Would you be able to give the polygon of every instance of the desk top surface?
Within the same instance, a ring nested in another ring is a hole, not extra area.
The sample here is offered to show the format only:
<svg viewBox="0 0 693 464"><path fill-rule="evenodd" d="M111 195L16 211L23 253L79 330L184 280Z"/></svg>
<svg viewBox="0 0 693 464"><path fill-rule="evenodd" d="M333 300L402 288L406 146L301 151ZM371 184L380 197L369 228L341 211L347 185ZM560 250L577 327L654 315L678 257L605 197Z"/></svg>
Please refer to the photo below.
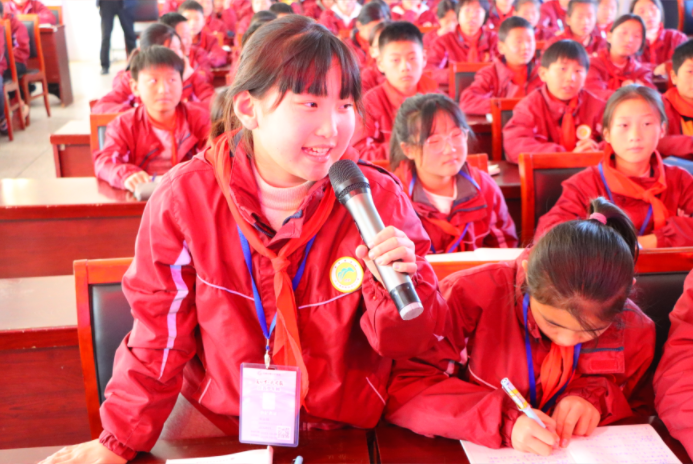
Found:
<svg viewBox="0 0 693 464"><path fill-rule="evenodd" d="M498 164L500 169L500 173L492 177L500 187L509 186L520 186L520 180L519 169L518 165L510 163L507 161L495 161L489 160L489 164Z"/></svg>
<svg viewBox="0 0 693 464"><path fill-rule="evenodd" d="M77 326L75 284L73 275L62 276L38 277L10 279L0 279L0 331L29 329L49 327Z"/></svg>
<svg viewBox="0 0 693 464"><path fill-rule="evenodd" d="M71 120L64 125L51 135L90 135L90 124L89 120Z"/></svg>
<svg viewBox="0 0 693 464"><path fill-rule="evenodd" d="M0 179L0 209L25 208L88 205L115 204L139 204L142 209L145 202L138 202L130 192L112 187L107 183L96 178L85 178L31 179Z"/></svg>

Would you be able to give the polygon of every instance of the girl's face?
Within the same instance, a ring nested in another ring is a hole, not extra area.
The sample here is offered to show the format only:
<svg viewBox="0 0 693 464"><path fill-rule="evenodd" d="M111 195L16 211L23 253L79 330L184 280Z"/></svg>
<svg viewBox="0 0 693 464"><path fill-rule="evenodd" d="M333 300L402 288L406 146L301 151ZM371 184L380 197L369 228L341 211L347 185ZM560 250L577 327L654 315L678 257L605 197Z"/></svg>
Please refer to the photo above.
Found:
<svg viewBox="0 0 693 464"><path fill-rule="evenodd" d="M554 343L560 346L568 347L587 342L596 338L609 328L609 324L605 323L594 318L594 320L586 319L588 323L597 330L587 330L581 326L579 322L566 310L542 304L530 296L530 309L535 320L541 332L546 336Z"/></svg>
<svg viewBox="0 0 693 464"><path fill-rule="evenodd" d="M643 35L641 24L634 20L629 20L618 26L614 31L607 34L607 40L610 45L611 53L617 56L626 57L632 56L639 51L642 45Z"/></svg>
<svg viewBox="0 0 693 464"><path fill-rule="evenodd" d="M516 11L516 15L521 17L525 19L535 28L540 18L540 13L538 8L534 4L530 3L525 3Z"/></svg>
<svg viewBox="0 0 693 464"><path fill-rule="evenodd" d="M661 12L654 3L649 0L639 0L634 6L633 13L641 17L645 23L648 32L653 32L658 30L661 24L662 16Z"/></svg>
<svg viewBox="0 0 693 464"><path fill-rule="evenodd" d="M457 126L452 118L447 112L439 111L435 116L431 133L422 147L412 150L405 148L407 157L415 162L417 172L424 171L432 176L445 177L455 176L462 168L467 159L467 131Z"/></svg>
<svg viewBox="0 0 693 464"><path fill-rule="evenodd" d="M618 5L616 0L603 0L599 2L597 10L597 23L600 25L607 25L611 24L615 20L617 15Z"/></svg>
<svg viewBox="0 0 693 464"><path fill-rule="evenodd" d="M481 28L484 23L486 12L477 1L473 1L463 5L459 10L458 19L459 24L462 31L465 35L472 36L476 34Z"/></svg>
<svg viewBox="0 0 693 464"><path fill-rule="evenodd" d="M354 100L350 97L343 99L339 97L341 86L341 69L334 64L326 77L327 87L327 96L315 96L307 93L297 94L289 91L278 105L279 92L276 86L261 99L256 99L245 92L234 98L234 109L245 127L252 131L256 166L264 180L276 187L287 187L299 185L307 181L317 181L325 177L333 163L342 157L354 133L355 123Z"/></svg>
<svg viewBox="0 0 693 464"><path fill-rule="evenodd" d="M604 138L613 147L616 157L630 164L639 164L648 161L655 150L659 141L665 133L665 126L660 119L659 112L643 99L635 98L620 103L614 111L609 127L604 130Z"/></svg>

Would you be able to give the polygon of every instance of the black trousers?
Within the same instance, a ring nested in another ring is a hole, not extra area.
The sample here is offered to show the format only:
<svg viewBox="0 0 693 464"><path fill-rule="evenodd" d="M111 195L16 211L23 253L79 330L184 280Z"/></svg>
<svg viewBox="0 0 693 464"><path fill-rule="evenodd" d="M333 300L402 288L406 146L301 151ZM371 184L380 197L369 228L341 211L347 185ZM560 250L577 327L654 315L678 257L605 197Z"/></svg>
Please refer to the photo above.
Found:
<svg viewBox="0 0 693 464"><path fill-rule="evenodd" d="M136 37L134 29L134 19L133 12L129 9L123 8L123 0L101 0L100 4L101 28L102 36L100 58L102 67L108 69L110 66L110 52L111 36L115 17L118 16L119 21L124 33L126 47L126 51L129 57L132 50L136 49Z"/></svg>

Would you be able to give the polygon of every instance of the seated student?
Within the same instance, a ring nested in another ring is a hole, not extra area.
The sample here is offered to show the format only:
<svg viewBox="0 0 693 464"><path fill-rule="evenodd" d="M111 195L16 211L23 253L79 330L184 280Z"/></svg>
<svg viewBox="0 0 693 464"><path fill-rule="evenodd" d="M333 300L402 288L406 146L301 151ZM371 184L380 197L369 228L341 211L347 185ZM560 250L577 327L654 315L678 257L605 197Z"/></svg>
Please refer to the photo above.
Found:
<svg viewBox="0 0 693 464"><path fill-rule="evenodd" d="M467 142L469 131L464 115L456 103L444 94L415 95L405 100L397 114L390 143L390 168L401 181L431 241L431 253L449 253L474 250L480 247L501 248L516 247L518 243L515 227L500 189L490 175L467 164Z"/></svg>
<svg viewBox="0 0 693 464"><path fill-rule="evenodd" d="M597 27L604 37L610 30L613 23L617 17L618 13L618 0L598 0L597 13Z"/></svg>
<svg viewBox="0 0 693 464"><path fill-rule="evenodd" d="M438 3L436 10L436 15L439 27L424 34L424 49L429 50L436 39L450 32L454 32L458 25L457 16L455 10L457 3L455 0L443 0Z"/></svg>
<svg viewBox="0 0 693 464"><path fill-rule="evenodd" d="M605 103L583 88L589 65L589 59L583 47L575 41L564 40L555 43L544 52L538 76L545 85L535 90L517 104L513 111L513 116L503 128L503 146L508 161L518 163L520 153L585 152L599 151L601 124Z"/></svg>
<svg viewBox="0 0 693 464"><path fill-rule="evenodd" d="M658 92L643 86L632 85L621 88L610 98L604 113L604 138L607 143L604 159L599 165L588 168L566 180L563 184L563 193L554 207L538 221L537 232L539 236L559 223L583 217L585 208L593 198L600 196L607 197L626 212L638 231L638 241L642 248L659 248L693 246L693 175L678 167L664 164L656 148L666 129L667 118Z"/></svg>
<svg viewBox="0 0 693 464"><path fill-rule="evenodd" d="M550 231L515 261L489 264L454 273L440 282L441 291L448 302L449 328L430 351L414 359L396 361L388 390L389 396L385 414L386 420L420 434L466 440L491 448L511 447L519 451L548 456L557 447L566 448L573 437L590 435L598 425L606 425L631 416L645 405L643 392L650 378L647 374L655 350L655 324L628 298L635 282L634 269L638 254L638 243L633 225L622 211L601 197L591 202L587 218L561 224ZM545 424L545 429L521 412L500 386L502 378L508 378Z"/></svg>
<svg viewBox="0 0 693 464"><path fill-rule="evenodd" d="M388 24L382 31L379 37L379 55L377 59L377 67L385 74L385 81L371 90L364 96L365 120L362 132L354 145L362 159L371 160L387 160L392 128L398 110L405 99L418 93L426 94L437 91L437 83L423 74L426 61L421 32L416 26L409 22L399 21Z"/></svg>
<svg viewBox="0 0 693 464"><path fill-rule="evenodd" d="M38 0L10 0L4 3L9 14L34 14L38 15L39 23L42 24L56 25L57 23L56 19L52 12L42 3Z"/></svg>
<svg viewBox="0 0 693 464"><path fill-rule="evenodd" d="M181 13L166 13L159 18L159 22L173 28L180 39L181 43L181 48L184 54L188 59L190 64L194 70L200 72L206 78L207 82L211 84L214 78L212 71L212 66L207 53L204 49L192 46L192 33L187 19Z"/></svg>
<svg viewBox="0 0 693 464"><path fill-rule="evenodd" d="M365 95L368 91L381 84L385 81L385 76L378 67L377 59L380 53L379 46L379 37L382 31L390 22L388 21L382 21L375 26L371 31L369 41L370 46L369 48L370 64L361 69L361 77L362 93Z"/></svg>
<svg viewBox="0 0 693 464"><path fill-rule="evenodd" d="M254 14L256 14L261 11L268 11L270 7L274 2L273 0L250 0L251 8L248 13L242 17L239 16L236 35L236 45L239 45L246 30L249 28Z"/></svg>
<svg viewBox="0 0 693 464"><path fill-rule="evenodd" d="M437 278L423 257L431 244L400 184L390 175L366 164L360 167L370 184L374 203L387 227L366 247L348 211L337 203L327 173L337 159L357 160L355 151L349 145L359 104L358 66L345 45L309 18L293 15L263 25L250 39L227 103L223 122L215 125L210 148L167 174L148 203L136 245L134 262L122 281L135 320L134 329L118 348L112 376L100 412L104 430L100 438L64 451L55 461L88 464L99 462L119 463L153 447L166 421L182 416L180 408L193 416L200 431L238 436L240 364L261 362L266 354L272 364L295 367L301 371L302 429L332 429L351 426L363 429L375 427L381 416L393 359L411 357L428 350L444 326L446 304L437 290ZM404 321L381 283L373 261L410 275L425 311L414 320ZM336 264L345 270L344 260L364 278L353 281L329 276ZM306 270L294 287L291 280L300 266ZM258 322L256 308L267 321L267 330ZM279 315L271 335L268 329L275 314ZM167 324L172 310L177 316L175 323ZM91 459L66 458L70 454Z"/></svg>
<svg viewBox="0 0 693 464"><path fill-rule="evenodd" d="M401 0L401 1L391 5L391 16L393 21L407 21L421 27L436 26L438 22L435 14L423 0Z"/></svg>
<svg viewBox="0 0 693 464"><path fill-rule="evenodd" d="M107 125L105 145L93 155L96 177L106 181L114 187L134 191L137 184L151 181L151 175L165 174L172 166L189 159L199 150L204 149L210 129L209 109L181 102L183 81L184 61L168 48L154 45L134 54L130 64L131 83L133 92L141 101L141 105L122 114Z"/></svg>
<svg viewBox="0 0 693 464"><path fill-rule="evenodd" d="M203 7L196 0L187 0L179 7L179 13L187 19L190 27L192 38L192 48L200 48L207 52L212 67L221 67L228 64L228 53L222 49L216 36L205 28L205 19Z"/></svg>
<svg viewBox="0 0 693 464"><path fill-rule="evenodd" d="M249 39L257 30L261 26L271 21L278 19L275 14L267 10L268 11L260 11L254 14L250 25L243 35L241 39L240 47L235 48L234 51L231 68L227 77L227 81L230 85L234 80L240 63L240 56L245 46Z"/></svg>
<svg viewBox="0 0 693 464"><path fill-rule="evenodd" d="M551 38L555 35L555 31L545 28L539 24L540 16L540 9L541 3L537 0L516 0L514 8L515 12L514 15L526 19L534 29L535 41L545 41Z"/></svg>
<svg viewBox="0 0 693 464"><path fill-rule="evenodd" d="M18 77L23 76L27 71L27 64L30 54L30 43L27 29L22 22L17 19L16 15L4 10L4 3L0 2L0 18L10 21L12 44L7 44L12 46L15 60ZM6 69L3 76L5 80L11 79L11 73L9 69Z"/></svg>
<svg viewBox="0 0 693 464"><path fill-rule="evenodd" d="M488 19L485 26L490 29L498 30L498 29L504 20L514 15L515 9L512 0L492 0Z"/></svg>
<svg viewBox="0 0 693 464"><path fill-rule="evenodd" d="M490 98L520 98L524 97L535 89L541 87L542 82L538 75L539 67L535 55L535 45L534 32L528 21L521 17L513 16L504 21L498 30L498 43L499 57L495 58L492 65L484 68L475 74L474 82L460 94L460 107L467 114L485 115L490 113Z"/></svg>
<svg viewBox="0 0 693 464"><path fill-rule="evenodd" d="M640 16L644 21L646 29L646 42L641 54L636 58L643 63L650 65L655 75L666 77L666 63L671 61L675 49L680 45L688 41L688 37L683 33L674 29L665 29L663 23L664 10L660 0L636 0L631 5L631 13Z"/></svg>
<svg viewBox="0 0 693 464"><path fill-rule="evenodd" d="M216 36L221 36L225 46L232 46L235 32L235 13L234 16L234 20L233 29L229 29L226 23L216 15L214 7L214 0L201 0L198 2L203 8L203 13L205 21L204 24L204 30Z"/></svg>
<svg viewBox="0 0 693 464"><path fill-rule="evenodd" d="M340 31L351 30L355 27L356 19L360 13L362 6L355 0L335 0L332 7L322 12L318 21L334 34L340 36Z"/></svg>
<svg viewBox="0 0 693 464"><path fill-rule="evenodd" d="M387 19L387 13L379 2L374 1L364 4L356 20L356 26L352 31L349 37L344 39L345 43L355 55L361 69L362 69L374 63L370 53L370 46L369 39L372 31L378 24Z"/></svg>
<svg viewBox="0 0 693 464"><path fill-rule="evenodd" d="M234 9L230 7L230 0L213 0L213 14L209 17L214 17L216 20L221 21L228 32L230 39L228 42L225 38L225 45L233 46L238 19L237 15ZM209 23L209 19L207 25L209 28Z"/></svg>
<svg viewBox="0 0 693 464"><path fill-rule="evenodd" d="M676 49L673 55L671 77L674 87L668 90L662 97L668 122L665 134L659 142L657 149L664 157L671 156L693 159L693 41L688 41Z"/></svg>
<svg viewBox="0 0 693 464"><path fill-rule="evenodd" d="M565 22L568 5L570 0L550 0L542 3L540 10L540 26L553 31L561 31L565 29Z"/></svg>
<svg viewBox="0 0 693 464"><path fill-rule="evenodd" d="M581 44L585 49L589 56L594 56L599 51L607 47L607 43L605 38L596 26L597 4L592 0L570 0L567 11L565 20L566 26L563 31L556 32L554 37L546 41L545 49L558 40L573 40Z"/></svg>
<svg viewBox="0 0 693 464"><path fill-rule="evenodd" d="M441 36L436 40L428 51L427 58L427 68L433 70L433 76L438 84L447 87L449 79L448 67L451 62L470 62L474 63L489 62L497 55L497 44L498 38L496 32L483 27L488 17L489 5L487 0L460 0L456 8L459 25L454 31Z"/></svg>
<svg viewBox="0 0 693 464"><path fill-rule="evenodd" d="M653 76L650 68L639 63L636 56L643 48L646 42L645 31L645 26L641 17L631 14L624 14L616 20L607 36L608 48L600 50L596 56L592 56L590 60L590 67L585 86L589 90L601 99L606 100L620 87L632 84L637 84L656 89L652 81Z"/></svg>
<svg viewBox="0 0 693 464"><path fill-rule="evenodd" d="M187 58L183 53L180 39L173 29L163 24L154 23L142 32L140 39L140 48L134 51L130 58L130 61L140 51L155 45L160 45L168 48L175 52L184 62L183 83L181 101L187 103L195 104L204 109L209 109L214 93L214 89L207 81L203 73L193 70ZM98 100L91 110L94 114L117 113L123 112L141 105L141 99L133 93L132 86L133 80L129 67L125 70L121 71L113 79L113 89L107 94Z"/></svg>

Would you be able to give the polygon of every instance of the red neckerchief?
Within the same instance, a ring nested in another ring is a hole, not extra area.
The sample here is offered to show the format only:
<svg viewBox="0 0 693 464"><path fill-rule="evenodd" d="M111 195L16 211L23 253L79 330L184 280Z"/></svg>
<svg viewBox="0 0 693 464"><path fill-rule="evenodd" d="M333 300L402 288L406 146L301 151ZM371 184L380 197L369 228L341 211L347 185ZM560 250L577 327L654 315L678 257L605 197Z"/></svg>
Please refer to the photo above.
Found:
<svg viewBox="0 0 693 464"><path fill-rule="evenodd" d="M612 61L609 50L607 49L603 49L598 52L599 58L604 62L606 70L609 74L608 89L613 90L618 90L624 81L630 79L627 75L630 71L632 67L633 57L628 57L626 65L622 68L617 67Z"/></svg>
<svg viewBox="0 0 693 464"><path fill-rule="evenodd" d="M478 32L473 36L468 36L463 33L460 26L458 26L457 30L462 42L466 44L470 48L467 57L467 62L473 63L480 62L480 57L478 48L481 35L483 31L483 28L480 28Z"/></svg>

